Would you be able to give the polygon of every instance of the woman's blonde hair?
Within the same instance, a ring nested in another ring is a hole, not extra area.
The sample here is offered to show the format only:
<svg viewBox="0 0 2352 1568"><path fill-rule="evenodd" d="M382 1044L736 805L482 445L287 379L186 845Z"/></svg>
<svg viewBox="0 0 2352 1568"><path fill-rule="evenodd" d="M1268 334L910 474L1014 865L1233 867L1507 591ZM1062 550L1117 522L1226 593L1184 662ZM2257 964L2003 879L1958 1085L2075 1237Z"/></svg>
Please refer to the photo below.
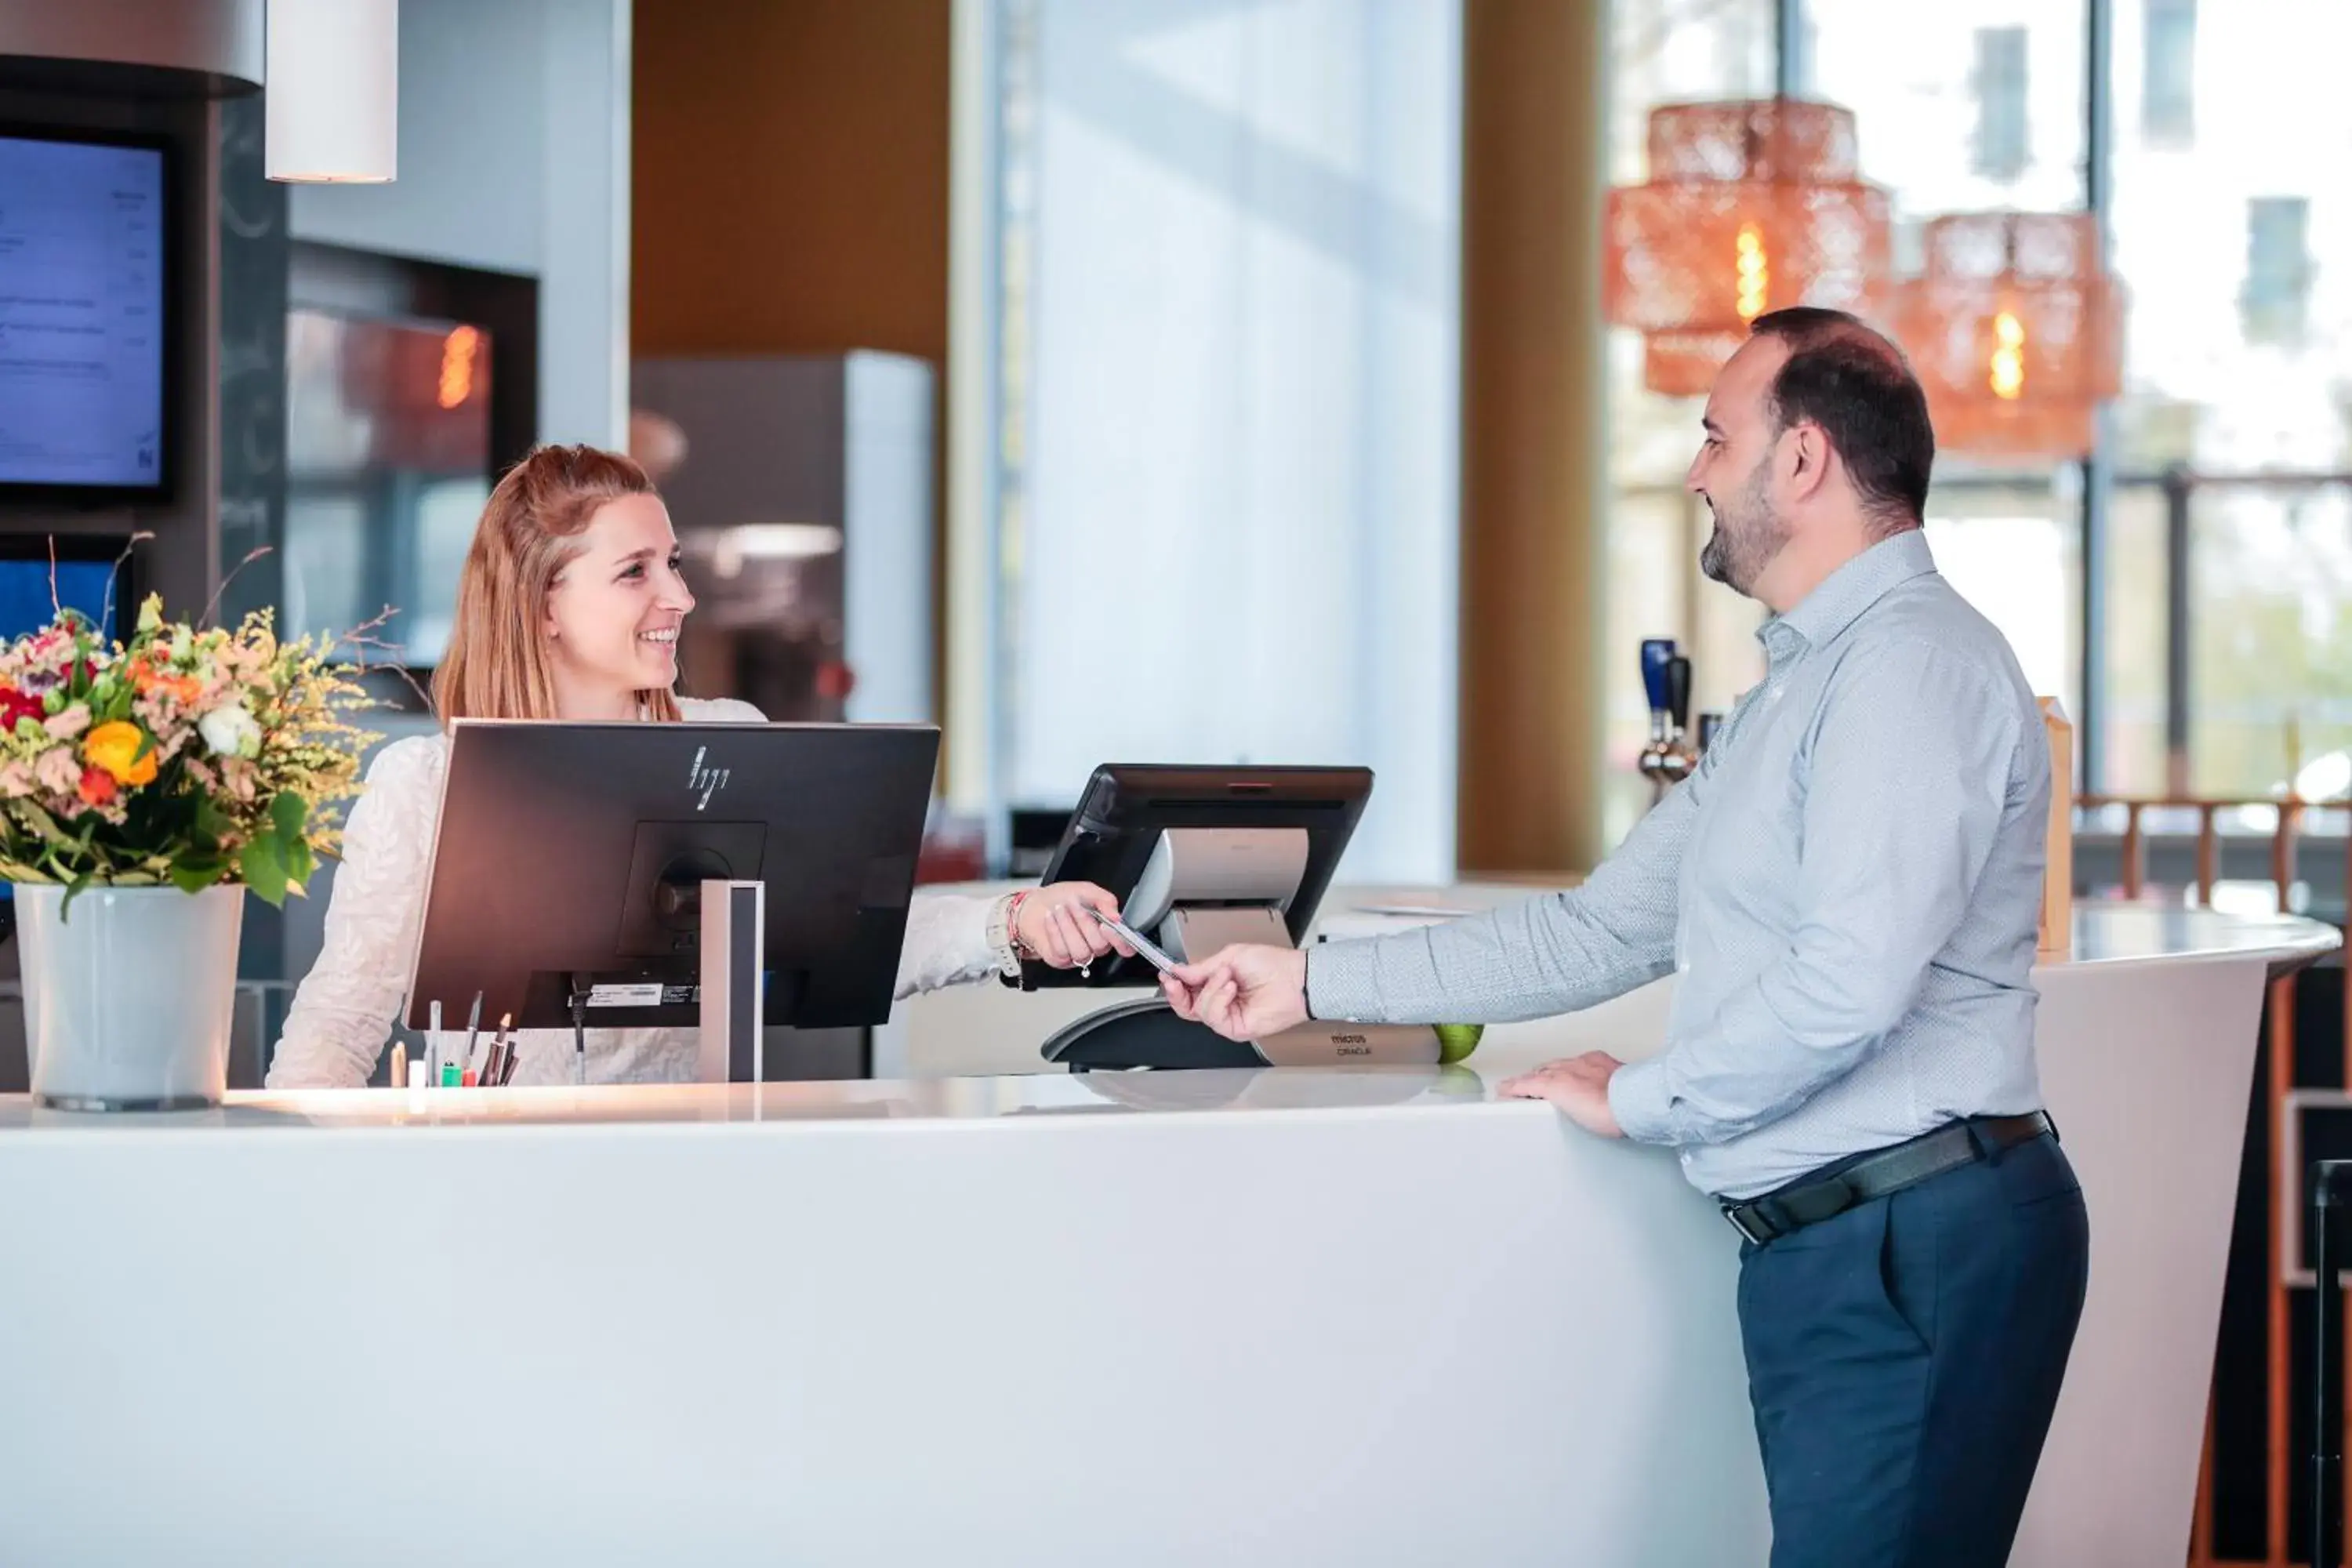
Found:
<svg viewBox="0 0 2352 1568"><path fill-rule="evenodd" d="M444 727L457 718L550 719L558 717L545 626L548 595L564 566L581 552L580 537L599 508L621 497L656 493L645 469L625 455L585 446L540 446L509 469L494 489L484 509L461 574L451 638L432 682L435 710ZM674 722L681 717L674 694L667 689L636 693L647 718Z"/></svg>

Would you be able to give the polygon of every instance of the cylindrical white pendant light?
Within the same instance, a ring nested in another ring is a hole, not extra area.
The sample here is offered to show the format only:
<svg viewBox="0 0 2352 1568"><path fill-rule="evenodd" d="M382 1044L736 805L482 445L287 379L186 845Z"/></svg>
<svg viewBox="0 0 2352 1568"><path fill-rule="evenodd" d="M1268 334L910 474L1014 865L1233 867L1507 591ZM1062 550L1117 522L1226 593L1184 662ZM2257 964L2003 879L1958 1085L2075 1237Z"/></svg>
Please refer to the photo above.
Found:
<svg viewBox="0 0 2352 1568"><path fill-rule="evenodd" d="M398 0L269 0L267 21L266 172L270 180L310 183L384 183L396 178Z"/></svg>

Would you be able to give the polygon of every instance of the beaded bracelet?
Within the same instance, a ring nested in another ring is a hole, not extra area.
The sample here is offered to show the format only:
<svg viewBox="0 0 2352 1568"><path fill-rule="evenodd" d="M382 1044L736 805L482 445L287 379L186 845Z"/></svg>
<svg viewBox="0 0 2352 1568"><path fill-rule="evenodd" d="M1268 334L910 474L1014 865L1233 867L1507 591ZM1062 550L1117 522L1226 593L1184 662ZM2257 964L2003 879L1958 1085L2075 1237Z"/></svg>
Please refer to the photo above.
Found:
<svg viewBox="0 0 2352 1568"><path fill-rule="evenodd" d="M1005 928L1008 941L1016 957L1025 961L1035 961L1040 955L1031 948L1021 934L1018 921L1023 903L1034 889L1020 889L1009 896L1005 915Z"/></svg>

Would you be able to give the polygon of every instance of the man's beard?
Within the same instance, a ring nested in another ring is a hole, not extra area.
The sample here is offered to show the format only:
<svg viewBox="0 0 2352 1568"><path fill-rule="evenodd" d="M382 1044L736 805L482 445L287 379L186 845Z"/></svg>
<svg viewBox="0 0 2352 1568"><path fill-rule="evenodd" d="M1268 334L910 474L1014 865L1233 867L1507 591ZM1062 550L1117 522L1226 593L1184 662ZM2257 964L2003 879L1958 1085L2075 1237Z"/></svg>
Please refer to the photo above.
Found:
<svg viewBox="0 0 2352 1568"><path fill-rule="evenodd" d="M1712 504L1714 529L1699 557L1700 569L1705 575L1752 598L1755 582L1789 540L1790 529L1774 512L1765 493L1765 472L1760 461L1741 487L1736 499Z"/></svg>

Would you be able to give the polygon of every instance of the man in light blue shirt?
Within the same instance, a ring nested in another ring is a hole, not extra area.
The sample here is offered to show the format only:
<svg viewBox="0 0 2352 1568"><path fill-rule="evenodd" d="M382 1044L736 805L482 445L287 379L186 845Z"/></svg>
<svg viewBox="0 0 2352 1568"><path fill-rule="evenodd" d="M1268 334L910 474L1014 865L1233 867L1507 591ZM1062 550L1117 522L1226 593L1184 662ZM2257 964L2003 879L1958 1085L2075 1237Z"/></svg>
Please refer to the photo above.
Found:
<svg viewBox="0 0 2352 1568"><path fill-rule="evenodd" d="M1507 1021L1575 1010L1675 973L1665 1051L1637 1066L1591 1052L1506 1083L1503 1092L1549 1100L1592 1133L1675 1146L1691 1181L1719 1199L1743 1239L1738 1308L1774 1521L1773 1568L1999 1564L2007 1557L2057 1394L2083 1300L2088 1235L2079 1190L2042 1110L2032 1050L2036 944L2051 768L2037 706L2003 637L1937 574L1921 524L1934 447L1923 393L1892 344L1843 313L1801 309L1765 315L1717 379L1687 483L1714 513L1702 571L1767 606L1765 680L1744 696L1696 769L1580 888L1456 923L1304 952L1234 947L1180 971L1167 988L1177 1010L1242 1039L1318 1018Z"/></svg>

